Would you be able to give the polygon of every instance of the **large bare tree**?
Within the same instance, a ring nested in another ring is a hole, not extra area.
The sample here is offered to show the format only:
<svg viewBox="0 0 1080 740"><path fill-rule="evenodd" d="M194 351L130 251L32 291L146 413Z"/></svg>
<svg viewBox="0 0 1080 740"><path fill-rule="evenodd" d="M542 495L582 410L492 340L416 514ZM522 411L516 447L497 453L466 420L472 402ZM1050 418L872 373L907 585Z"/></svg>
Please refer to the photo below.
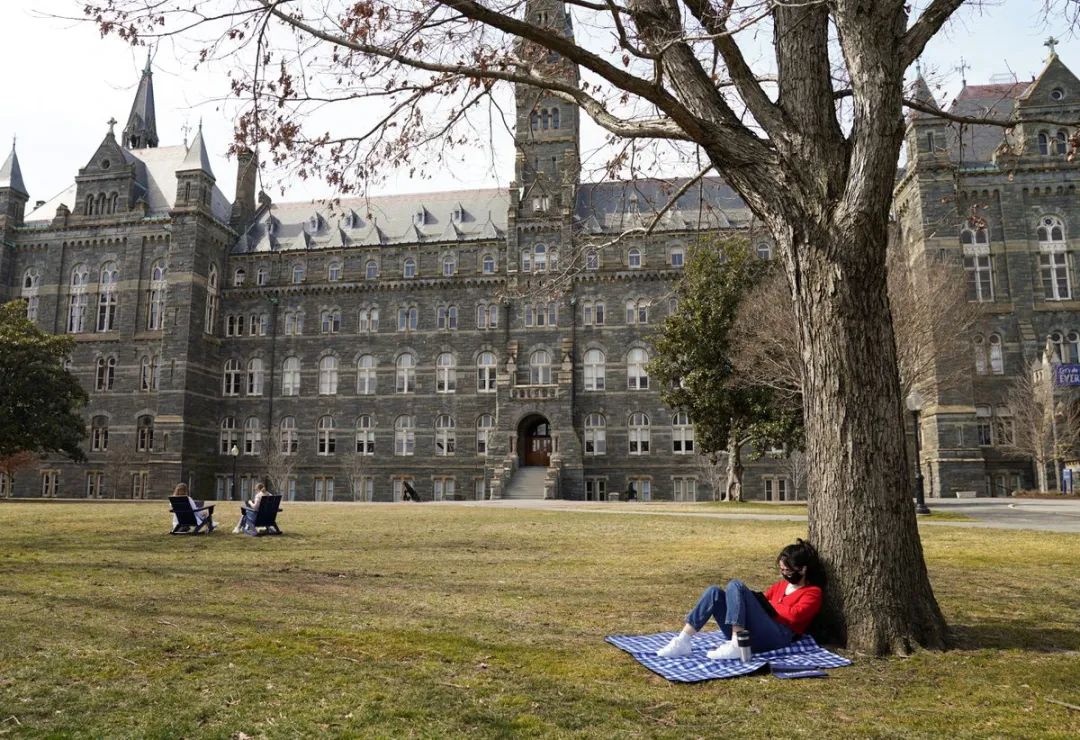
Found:
<svg viewBox="0 0 1080 740"><path fill-rule="evenodd" d="M207 40L201 58L228 58L235 91L251 102L239 128L244 144L262 143L279 159L292 159L303 174L319 173L344 190L382 166L407 164L416 144L472 139L468 109L488 99L496 81L529 85L577 106L616 139L669 142L696 153L737 191L776 240L794 305L807 437L810 536L826 559L830 580L826 604L841 637L854 649L876 654L945 645L946 626L931 589L909 494L895 338L886 286L887 214L903 135L904 73L964 0L930 0L915 7L903 0L567 0L231 0L99 0L86 9L104 28L131 40L177 33ZM305 131L305 117L314 107L357 102L386 111L374 125L356 131L340 121L331 134ZM579 37L567 33L563 7L572 7Z"/></svg>

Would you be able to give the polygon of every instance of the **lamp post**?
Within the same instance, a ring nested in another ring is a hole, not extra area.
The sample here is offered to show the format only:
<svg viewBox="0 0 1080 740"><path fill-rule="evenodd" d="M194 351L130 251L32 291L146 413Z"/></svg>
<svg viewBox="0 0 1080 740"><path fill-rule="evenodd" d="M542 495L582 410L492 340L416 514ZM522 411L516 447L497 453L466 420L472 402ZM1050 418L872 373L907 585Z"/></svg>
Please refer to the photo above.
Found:
<svg viewBox="0 0 1080 740"><path fill-rule="evenodd" d="M920 427L919 416L924 403L924 398L918 390L913 390L906 399L905 404L908 410L912 412L914 437L915 461L915 510L917 514L926 515L931 513L925 502L924 495L924 482L921 465Z"/></svg>
<svg viewBox="0 0 1080 740"><path fill-rule="evenodd" d="M229 453L233 460L232 482L230 498L235 495L237 488L237 462L240 452L239 448L234 443Z"/></svg>

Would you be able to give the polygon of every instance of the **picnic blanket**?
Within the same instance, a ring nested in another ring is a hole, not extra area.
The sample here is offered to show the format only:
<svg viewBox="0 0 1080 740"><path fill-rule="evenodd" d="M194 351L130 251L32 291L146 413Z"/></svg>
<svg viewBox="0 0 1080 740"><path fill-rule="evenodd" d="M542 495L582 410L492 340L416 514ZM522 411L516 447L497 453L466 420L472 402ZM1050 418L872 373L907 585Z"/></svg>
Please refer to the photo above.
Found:
<svg viewBox="0 0 1080 740"><path fill-rule="evenodd" d="M693 652L689 656L674 658L661 658L655 654L678 633L670 632L636 636L607 636L606 641L630 654L645 667L672 682L693 682L722 678L730 678L753 673L768 665L773 673L782 678L820 677L826 675L821 669L849 666L851 661L821 648L811 636L804 636L787 647L771 651L753 654L752 659L745 663L738 660L712 660L706 657L706 652L723 644L728 639L718 630L695 635L692 642Z"/></svg>

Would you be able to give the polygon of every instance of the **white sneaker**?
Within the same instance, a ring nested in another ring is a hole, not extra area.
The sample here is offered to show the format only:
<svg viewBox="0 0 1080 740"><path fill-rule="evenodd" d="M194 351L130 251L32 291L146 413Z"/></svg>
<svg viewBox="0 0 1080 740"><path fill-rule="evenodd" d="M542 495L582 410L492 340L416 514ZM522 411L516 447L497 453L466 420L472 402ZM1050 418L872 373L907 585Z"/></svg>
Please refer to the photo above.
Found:
<svg viewBox="0 0 1080 740"><path fill-rule="evenodd" d="M671 639L665 647L657 651L656 655L663 658L676 657L682 657L690 655L692 651L691 644L691 637L681 634Z"/></svg>
<svg viewBox="0 0 1080 740"><path fill-rule="evenodd" d="M232 531L233 534L237 534L241 533L241 530L239 526L236 526Z"/></svg>
<svg viewBox="0 0 1080 740"><path fill-rule="evenodd" d="M729 640L719 647L707 652L707 658L714 660L737 660L741 659L741 654L737 644Z"/></svg>

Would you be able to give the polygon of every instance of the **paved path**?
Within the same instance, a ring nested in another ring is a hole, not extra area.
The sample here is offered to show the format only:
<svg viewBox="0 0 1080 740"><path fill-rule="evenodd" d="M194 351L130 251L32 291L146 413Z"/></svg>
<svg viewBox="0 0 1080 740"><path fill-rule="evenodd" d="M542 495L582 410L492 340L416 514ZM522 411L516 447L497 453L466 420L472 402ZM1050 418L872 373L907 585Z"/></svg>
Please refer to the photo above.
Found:
<svg viewBox="0 0 1080 740"><path fill-rule="evenodd" d="M1021 529L1058 532L1080 533L1080 499L1060 500L994 498L996 499L932 499L927 503L931 509L951 512L969 517L973 521L935 520L932 515L919 517L920 526L951 526L969 528ZM491 506L565 512L709 518L735 520L780 521L805 521L805 515L783 513L783 505L778 505L776 514L758 510L743 513L723 512L708 509L675 511L666 508L662 501L647 504L619 502L603 503L527 500L488 502L466 502L474 506Z"/></svg>

